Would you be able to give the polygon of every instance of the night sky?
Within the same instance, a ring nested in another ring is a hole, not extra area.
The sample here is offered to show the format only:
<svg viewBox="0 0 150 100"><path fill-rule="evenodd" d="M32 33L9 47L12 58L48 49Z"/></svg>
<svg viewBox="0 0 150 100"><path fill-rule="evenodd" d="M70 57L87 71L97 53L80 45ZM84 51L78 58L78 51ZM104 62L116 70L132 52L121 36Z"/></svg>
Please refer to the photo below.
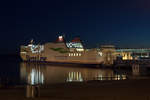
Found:
<svg viewBox="0 0 150 100"><path fill-rule="evenodd" d="M113 44L119 47L124 47L122 48L131 47L131 48L144 47L149 48L150 46L150 0L17 0L1 0L0 3L0 46L1 44L0 51L2 53L16 53L17 50L19 50L19 46L23 44L27 44L32 38L38 43L43 43L56 40L56 37L60 34L64 34L67 40L71 40L74 37L80 37L87 46L88 47L95 47L102 44Z"/></svg>

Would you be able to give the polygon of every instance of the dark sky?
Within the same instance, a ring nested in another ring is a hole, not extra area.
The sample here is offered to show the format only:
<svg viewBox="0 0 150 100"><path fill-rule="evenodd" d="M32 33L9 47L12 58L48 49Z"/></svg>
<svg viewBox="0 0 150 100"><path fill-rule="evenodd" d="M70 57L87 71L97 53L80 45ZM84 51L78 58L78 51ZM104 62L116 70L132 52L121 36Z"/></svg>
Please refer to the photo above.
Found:
<svg viewBox="0 0 150 100"><path fill-rule="evenodd" d="M21 44L27 44L32 37L36 42L42 43L55 40L58 35L58 32L65 34L67 39L71 39L76 36L80 36L84 43L90 47L96 46L102 44L113 44L119 47L130 47L134 48L141 47L150 47L150 0L17 0L1 0L0 3L0 43L1 47L0 48L0 52L5 53L16 52Z"/></svg>

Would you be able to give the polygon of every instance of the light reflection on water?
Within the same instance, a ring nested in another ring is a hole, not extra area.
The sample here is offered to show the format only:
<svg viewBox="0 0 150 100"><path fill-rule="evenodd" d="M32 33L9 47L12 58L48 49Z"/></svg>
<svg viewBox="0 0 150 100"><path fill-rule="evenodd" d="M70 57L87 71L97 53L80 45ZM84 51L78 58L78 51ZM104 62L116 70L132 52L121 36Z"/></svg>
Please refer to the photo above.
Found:
<svg viewBox="0 0 150 100"><path fill-rule="evenodd" d="M21 63L20 66L20 71L21 81L25 83L33 85L40 84L53 84L57 83L72 82L80 82L92 80L124 80L126 79L126 75L124 74L115 74L115 72L111 69L105 69L91 68L81 67L61 66L57 66L47 65L32 63Z"/></svg>

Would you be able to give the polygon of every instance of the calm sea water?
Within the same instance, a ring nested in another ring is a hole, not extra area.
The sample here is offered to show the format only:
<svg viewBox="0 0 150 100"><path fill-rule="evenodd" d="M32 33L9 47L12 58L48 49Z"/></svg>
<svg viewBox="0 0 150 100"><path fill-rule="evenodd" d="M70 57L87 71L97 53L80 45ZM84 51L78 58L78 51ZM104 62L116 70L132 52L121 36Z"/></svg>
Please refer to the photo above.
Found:
<svg viewBox="0 0 150 100"><path fill-rule="evenodd" d="M60 83L71 82L82 82L96 80L102 80L100 81L109 80L117 80L136 79L145 79L150 78L150 70L144 67L138 67L134 69L130 68L131 69L108 69L92 68L84 66L80 67L78 65L76 66L67 65L65 66L55 65L51 65L32 63L26 63L22 62L15 57L6 57L5 60L1 60L0 67L0 83L3 84L10 85L14 85L33 84L31 85L41 84L43 85Z"/></svg>

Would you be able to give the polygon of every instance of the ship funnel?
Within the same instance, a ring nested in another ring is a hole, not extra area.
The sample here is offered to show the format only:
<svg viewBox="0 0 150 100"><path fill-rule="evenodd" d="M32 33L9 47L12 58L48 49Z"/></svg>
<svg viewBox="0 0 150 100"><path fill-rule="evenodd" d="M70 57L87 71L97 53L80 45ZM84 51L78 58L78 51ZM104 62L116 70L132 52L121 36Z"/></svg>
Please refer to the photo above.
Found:
<svg viewBox="0 0 150 100"><path fill-rule="evenodd" d="M56 41L57 42L64 42L64 38L61 34L60 37L59 35Z"/></svg>
<svg viewBox="0 0 150 100"><path fill-rule="evenodd" d="M31 38L30 44L33 44L34 40L32 39Z"/></svg>

